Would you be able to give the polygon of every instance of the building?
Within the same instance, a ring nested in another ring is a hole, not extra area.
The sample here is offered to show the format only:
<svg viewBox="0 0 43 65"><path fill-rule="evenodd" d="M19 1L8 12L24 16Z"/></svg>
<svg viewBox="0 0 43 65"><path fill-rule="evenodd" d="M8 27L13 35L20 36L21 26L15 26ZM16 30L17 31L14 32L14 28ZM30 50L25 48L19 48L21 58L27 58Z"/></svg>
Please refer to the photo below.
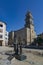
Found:
<svg viewBox="0 0 43 65"><path fill-rule="evenodd" d="M34 38L36 38L36 32L34 30L33 16L32 16L31 12L28 12L26 13L26 17L25 17L25 25L24 25L24 28L22 28L16 31L11 31L11 32L9 32L9 44L12 44L12 42L14 42L19 44L21 42L23 45L30 45L34 41ZM10 40L12 40L10 41ZM11 41L13 41L11 42Z"/></svg>
<svg viewBox="0 0 43 65"><path fill-rule="evenodd" d="M0 46L3 46L8 45L8 32L6 30L6 23L2 21L0 21Z"/></svg>
<svg viewBox="0 0 43 65"><path fill-rule="evenodd" d="M9 34L8 45L13 45L12 42L13 44L14 38L14 31L13 31L9 32Z"/></svg>

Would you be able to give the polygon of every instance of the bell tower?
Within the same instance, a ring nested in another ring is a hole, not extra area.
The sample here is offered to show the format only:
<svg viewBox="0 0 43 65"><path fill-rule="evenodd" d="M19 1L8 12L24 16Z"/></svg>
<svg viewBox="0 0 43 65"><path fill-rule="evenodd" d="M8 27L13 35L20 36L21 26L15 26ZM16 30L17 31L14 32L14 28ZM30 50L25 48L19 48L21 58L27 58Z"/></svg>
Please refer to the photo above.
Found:
<svg viewBox="0 0 43 65"><path fill-rule="evenodd" d="M28 45L32 43L33 42L36 35L34 30L34 26L32 13L28 11L26 14L25 21L25 25L26 31L27 37L26 35L27 43Z"/></svg>
<svg viewBox="0 0 43 65"><path fill-rule="evenodd" d="M30 25L34 25L33 22L33 17L31 13L31 12L28 11L26 14L25 21L25 27L26 27L30 28Z"/></svg>

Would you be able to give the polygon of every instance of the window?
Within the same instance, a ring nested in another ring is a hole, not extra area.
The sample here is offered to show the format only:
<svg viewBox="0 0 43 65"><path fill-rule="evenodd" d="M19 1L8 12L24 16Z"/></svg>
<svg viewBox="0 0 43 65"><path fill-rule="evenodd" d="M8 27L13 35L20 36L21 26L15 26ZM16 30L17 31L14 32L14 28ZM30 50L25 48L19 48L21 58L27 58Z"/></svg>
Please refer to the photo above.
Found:
<svg viewBox="0 0 43 65"><path fill-rule="evenodd" d="M0 38L2 38L2 35L0 35Z"/></svg>
<svg viewBox="0 0 43 65"><path fill-rule="evenodd" d="M0 27L3 27L2 23L1 25L0 23Z"/></svg>
<svg viewBox="0 0 43 65"><path fill-rule="evenodd" d="M6 36L8 35L6 34L5 34Z"/></svg>
<svg viewBox="0 0 43 65"><path fill-rule="evenodd" d="M6 38L5 38L6 40L8 39Z"/></svg>

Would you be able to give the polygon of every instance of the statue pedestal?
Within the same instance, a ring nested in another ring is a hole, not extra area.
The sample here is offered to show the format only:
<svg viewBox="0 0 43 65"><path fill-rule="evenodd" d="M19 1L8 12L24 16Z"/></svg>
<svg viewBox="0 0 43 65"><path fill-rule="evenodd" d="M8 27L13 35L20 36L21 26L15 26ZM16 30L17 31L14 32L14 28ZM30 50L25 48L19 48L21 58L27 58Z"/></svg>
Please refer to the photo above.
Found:
<svg viewBox="0 0 43 65"><path fill-rule="evenodd" d="M21 61L25 60L26 58L26 56L24 55L15 55L15 58Z"/></svg>

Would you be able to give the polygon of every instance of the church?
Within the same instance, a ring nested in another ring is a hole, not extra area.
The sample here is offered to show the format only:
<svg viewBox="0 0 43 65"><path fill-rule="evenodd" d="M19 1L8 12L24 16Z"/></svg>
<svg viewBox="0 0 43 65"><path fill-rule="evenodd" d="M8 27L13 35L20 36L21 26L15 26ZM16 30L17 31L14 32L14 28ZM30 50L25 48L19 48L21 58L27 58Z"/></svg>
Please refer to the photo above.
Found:
<svg viewBox="0 0 43 65"><path fill-rule="evenodd" d="M18 43L16 44L22 43L24 45L30 45L34 40L37 36L36 37L36 33L34 29L34 25L33 20L34 22L33 18L32 13L28 11L26 14L25 19L25 23L24 27L18 30L9 32L9 45L12 45L14 43Z"/></svg>

